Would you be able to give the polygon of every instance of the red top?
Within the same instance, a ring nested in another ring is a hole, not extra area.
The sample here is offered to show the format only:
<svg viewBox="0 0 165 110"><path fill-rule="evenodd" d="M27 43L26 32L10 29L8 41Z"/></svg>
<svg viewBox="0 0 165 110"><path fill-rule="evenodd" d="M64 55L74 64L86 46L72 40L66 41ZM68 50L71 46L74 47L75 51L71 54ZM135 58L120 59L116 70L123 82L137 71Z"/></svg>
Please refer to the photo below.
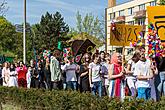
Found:
<svg viewBox="0 0 165 110"><path fill-rule="evenodd" d="M16 69L18 74L18 79L21 79L22 78L26 80L27 67L25 66L23 66L21 70L21 67L17 67Z"/></svg>

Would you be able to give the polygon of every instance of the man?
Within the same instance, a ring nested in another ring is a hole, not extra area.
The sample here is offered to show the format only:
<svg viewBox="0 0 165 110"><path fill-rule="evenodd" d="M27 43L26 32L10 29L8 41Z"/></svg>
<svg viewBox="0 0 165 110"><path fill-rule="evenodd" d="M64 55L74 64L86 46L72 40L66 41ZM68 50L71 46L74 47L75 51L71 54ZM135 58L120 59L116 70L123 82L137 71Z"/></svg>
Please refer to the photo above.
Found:
<svg viewBox="0 0 165 110"><path fill-rule="evenodd" d="M147 59L145 57L145 50L146 49L142 48L140 50L140 60L136 63L135 68L135 74L137 77L137 81L136 83L138 95L137 98L142 98L146 100L150 99L151 97L151 88L150 79L154 78L153 77L153 71L151 67L151 62Z"/></svg>
<svg viewBox="0 0 165 110"><path fill-rule="evenodd" d="M57 50L53 53L53 56L51 56L50 63L50 69L51 75L52 89L61 89L62 88L61 81L61 77L62 79L61 75L62 75L60 63L59 59L60 53L60 52L61 51Z"/></svg>

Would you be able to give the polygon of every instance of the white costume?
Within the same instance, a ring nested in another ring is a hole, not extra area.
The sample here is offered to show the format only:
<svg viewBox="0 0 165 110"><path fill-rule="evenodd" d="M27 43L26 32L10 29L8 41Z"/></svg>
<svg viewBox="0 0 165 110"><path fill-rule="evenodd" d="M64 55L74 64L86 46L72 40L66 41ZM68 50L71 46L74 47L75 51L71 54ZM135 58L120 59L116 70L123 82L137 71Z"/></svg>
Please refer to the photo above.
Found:
<svg viewBox="0 0 165 110"><path fill-rule="evenodd" d="M3 86L8 86L9 84L9 80L10 74L9 76L10 70L11 69L4 67L2 70L2 74L3 82Z"/></svg>
<svg viewBox="0 0 165 110"><path fill-rule="evenodd" d="M14 87L18 87L17 76L17 72L15 71L10 71L9 74L10 75L9 80L9 85L7 86L12 87L13 86Z"/></svg>

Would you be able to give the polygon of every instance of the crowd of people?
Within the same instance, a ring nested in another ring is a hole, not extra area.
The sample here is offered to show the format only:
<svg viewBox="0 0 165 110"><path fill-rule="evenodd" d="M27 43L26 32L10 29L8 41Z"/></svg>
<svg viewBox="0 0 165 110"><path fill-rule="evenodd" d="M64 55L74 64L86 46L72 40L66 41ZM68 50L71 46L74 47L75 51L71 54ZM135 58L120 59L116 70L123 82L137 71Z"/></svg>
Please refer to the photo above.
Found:
<svg viewBox="0 0 165 110"><path fill-rule="evenodd" d="M73 56L69 56L61 59L60 51L56 51L52 53L51 57L48 57L44 60L38 60L37 62L33 60L30 61L30 66L26 65L22 62L10 64L7 62L4 63L3 68L1 64L1 69L0 73L1 77L1 85L11 87L11 86L29 88L42 88L51 90L54 89L60 89L68 90L66 89L76 90L82 92L90 92L94 95L98 95L99 97L106 96L113 97L117 97L123 100L126 96L130 96L136 98L143 98L146 100L150 99L154 99L155 101L159 100L161 95L165 95L165 82L164 84L165 76L165 57L156 58L152 59L145 56L145 49L144 48L136 49L131 59L127 61L123 61L122 54L115 52L111 55L103 51L94 53L94 54L89 53L85 53L82 58L82 62L80 65L76 64ZM122 63L125 62L123 67Z"/></svg>

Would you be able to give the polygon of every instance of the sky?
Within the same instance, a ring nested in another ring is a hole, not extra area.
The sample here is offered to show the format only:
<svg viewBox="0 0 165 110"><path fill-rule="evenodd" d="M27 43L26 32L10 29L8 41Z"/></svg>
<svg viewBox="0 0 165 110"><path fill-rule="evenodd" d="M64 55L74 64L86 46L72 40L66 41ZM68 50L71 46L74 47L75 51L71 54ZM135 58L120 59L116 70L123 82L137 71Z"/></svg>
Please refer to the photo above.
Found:
<svg viewBox="0 0 165 110"><path fill-rule="evenodd" d="M53 14L57 11L59 11L62 15L63 16L66 23L71 27L75 27L76 25L76 14L78 10L82 16L83 14L83 16L87 13L91 13L95 16L97 16L100 18L98 19L103 19L105 8L106 8L108 4L108 0L26 0L27 2L27 22L31 24L31 25L34 24L39 23L42 15L44 15L47 11L52 14ZM9 8L5 15L7 19L8 20L13 24L22 24L23 20L23 1L25 0L5 0L7 1L7 5ZM127 1L125 0L117 0L117 2L118 4ZM2 1L4 0L0 0L0 4Z"/></svg>

